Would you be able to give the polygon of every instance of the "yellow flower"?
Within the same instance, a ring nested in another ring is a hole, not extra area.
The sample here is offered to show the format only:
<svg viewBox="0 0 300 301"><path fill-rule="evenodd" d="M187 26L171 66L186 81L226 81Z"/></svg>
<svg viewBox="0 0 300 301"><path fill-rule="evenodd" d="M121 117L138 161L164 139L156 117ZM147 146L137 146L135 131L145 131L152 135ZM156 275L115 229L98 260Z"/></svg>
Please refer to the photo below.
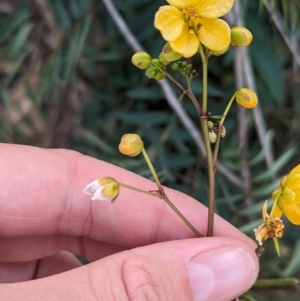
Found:
<svg viewBox="0 0 300 301"><path fill-rule="evenodd" d="M283 236L283 232L284 226L282 220L271 212L270 216L267 212L267 202L266 200L262 209L262 215L264 222L256 229L254 229L255 236L260 246L267 238L279 238Z"/></svg>
<svg viewBox="0 0 300 301"><path fill-rule="evenodd" d="M272 198L275 202L273 211L276 216L280 217L284 213L290 222L296 225L300 225L300 164L294 168L288 175L282 178L280 183L280 187L272 193Z"/></svg>
<svg viewBox="0 0 300 301"><path fill-rule="evenodd" d="M193 56L198 50L200 42L206 47L213 51L220 51L227 47L230 43L230 28L226 22L217 18L226 14L232 7L234 0L166 0L171 5L160 7L155 16L154 26L160 31L164 39L169 42L173 50L187 58Z"/></svg>
<svg viewBox="0 0 300 301"><path fill-rule="evenodd" d="M114 178L110 177L106 176L108 177L103 177L96 180L87 185L84 189L83 192L87 194L92 195L92 200L94 201L98 200L105 201L109 200L113 203L117 197L119 193L119 184Z"/></svg>
<svg viewBox="0 0 300 301"><path fill-rule="evenodd" d="M121 141L119 145L119 151L123 154L132 157L139 155L142 151L144 146L144 144L140 136L136 134L131 134L129 133L122 136Z"/></svg>

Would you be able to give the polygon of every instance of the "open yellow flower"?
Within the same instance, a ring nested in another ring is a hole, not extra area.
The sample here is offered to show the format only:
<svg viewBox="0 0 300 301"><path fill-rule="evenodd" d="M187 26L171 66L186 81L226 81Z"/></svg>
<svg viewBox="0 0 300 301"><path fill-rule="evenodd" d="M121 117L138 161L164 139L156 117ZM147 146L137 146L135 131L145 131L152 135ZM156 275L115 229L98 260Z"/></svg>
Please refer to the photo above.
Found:
<svg viewBox="0 0 300 301"><path fill-rule="evenodd" d="M294 168L288 175L282 178L280 183L280 187L272 193L272 198L275 202L273 212L276 216L280 217L283 212L290 222L296 225L300 225L300 164Z"/></svg>
<svg viewBox="0 0 300 301"><path fill-rule="evenodd" d="M200 42L206 47L213 51L221 51L229 45L230 41L230 28L226 22L218 18L226 14L231 8L235 0L166 0L171 5L160 7L155 16L154 26L160 31L164 39L169 42L173 50L181 54L186 58L194 55L198 50Z"/></svg>

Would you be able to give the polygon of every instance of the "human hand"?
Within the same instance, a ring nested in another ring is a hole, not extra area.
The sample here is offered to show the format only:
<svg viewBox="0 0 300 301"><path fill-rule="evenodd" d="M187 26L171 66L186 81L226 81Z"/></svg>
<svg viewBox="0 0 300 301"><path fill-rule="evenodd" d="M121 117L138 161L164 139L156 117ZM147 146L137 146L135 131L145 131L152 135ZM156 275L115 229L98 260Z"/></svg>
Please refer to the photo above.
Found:
<svg viewBox="0 0 300 301"><path fill-rule="evenodd" d="M254 251L256 247L254 242L218 216L215 221L215 237L203 238L195 238L193 233L163 201L155 198L122 188L119 196L115 203L98 201L94 202L81 191L90 182L102 176L112 176L121 182L146 190L156 189L154 183L130 172L104 162L67 150L48 150L25 146L1 144L0 151L0 283L12 283L0 285L0 299L5 301L70 300L103 300L107 301L122 300L180 301L203 300L230 300L244 292L252 286L258 274L258 261ZM201 233L206 233L207 211L204 206L190 197L179 192L165 188L166 193L170 199ZM79 267L80 263L72 253L83 255L92 263Z"/></svg>

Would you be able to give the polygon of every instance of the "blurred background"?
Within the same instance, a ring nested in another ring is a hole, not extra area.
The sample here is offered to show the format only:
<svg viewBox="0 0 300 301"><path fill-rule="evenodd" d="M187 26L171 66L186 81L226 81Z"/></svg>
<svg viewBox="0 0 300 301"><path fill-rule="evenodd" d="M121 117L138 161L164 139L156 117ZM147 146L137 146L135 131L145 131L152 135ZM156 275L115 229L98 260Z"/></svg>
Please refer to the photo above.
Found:
<svg viewBox="0 0 300 301"><path fill-rule="evenodd" d="M150 173L142 157L128 158L118 153L120 136L131 131L141 135L151 158L164 185L183 191L206 204L207 182L206 164L203 154L203 148L198 129L198 117L189 99L178 100L181 91L167 82L159 83L144 76L144 72L131 65L131 55L142 47L153 57L157 57L165 43L159 33L153 26L154 15L158 8L167 2L160 0L0 0L0 141L4 143L26 144L47 148L66 148L76 150L84 154L107 161L150 178ZM209 59L209 110L214 115L222 115L228 101L237 88L245 86L257 90L260 105L254 110L248 111L233 106L225 123L227 134L221 143L217 181L216 212L253 238L253 230L262 222L261 215L262 204L279 185L279 179L300 162L300 53L299 48L300 22L300 0L259 1L247 0L242 1L236 0L234 8L225 18L231 26L244 25L253 32L254 40L248 49L230 48L226 55ZM261 278L276 277L300 277L300 227L292 226L286 221L285 235L280 241L282 257L277 258L272 241L267 241L261 260ZM284 300L298 300L296 291L291 290L279 291L270 290L261 292L255 291L248 300ZM198 57L187 60L198 72L199 76L192 81L196 96L201 97L201 63Z"/></svg>

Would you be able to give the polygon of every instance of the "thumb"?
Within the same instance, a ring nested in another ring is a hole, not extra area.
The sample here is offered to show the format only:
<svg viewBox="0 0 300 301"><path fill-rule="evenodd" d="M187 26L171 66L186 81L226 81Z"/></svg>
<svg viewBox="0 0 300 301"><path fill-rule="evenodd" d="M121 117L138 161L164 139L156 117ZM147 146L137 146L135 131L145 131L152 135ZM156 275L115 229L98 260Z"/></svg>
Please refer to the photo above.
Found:
<svg viewBox="0 0 300 301"><path fill-rule="evenodd" d="M253 248L244 242L230 238L213 237L211 238L200 238L160 243L134 249L115 254L90 264L58 275L23 283L4 285L0 287L0 294L6 300L20 301L26 293L26 301L36 301L47 296L47 300L99 300L111 301L130 300L173 301L202 301L206 300L217 301L231 300L248 290L254 282L258 273L258 261ZM16 295L12 298L13 294L20 294L21 291L23 295Z"/></svg>

